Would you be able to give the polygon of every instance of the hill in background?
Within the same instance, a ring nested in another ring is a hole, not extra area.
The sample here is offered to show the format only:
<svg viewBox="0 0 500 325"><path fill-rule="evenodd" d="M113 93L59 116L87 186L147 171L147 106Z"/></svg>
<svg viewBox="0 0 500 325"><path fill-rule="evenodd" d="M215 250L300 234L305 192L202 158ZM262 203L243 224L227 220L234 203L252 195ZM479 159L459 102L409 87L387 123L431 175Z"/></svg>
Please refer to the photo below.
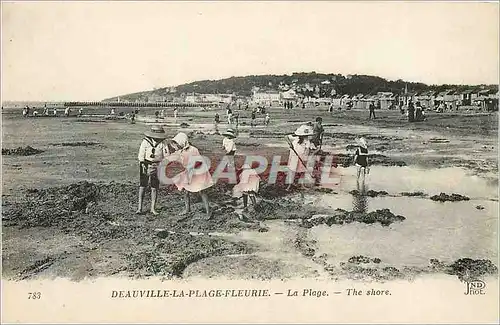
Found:
<svg viewBox="0 0 500 325"><path fill-rule="evenodd" d="M328 97L337 94L343 95L372 94L379 92L391 92L397 94L404 93L406 87L409 92L438 91L453 89L458 91L488 89L498 89L498 85L477 85L473 86L463 85L427 85L422 83L399 80L391 81L377 76L359 75L324 74L313 72L308 73L302 72L289 75L255 75L229 78L217 80L207 80L197 81L173 87L169 87L123 95L107 99L103 101L114 101L118 100L133 101L159 96L165 97L191 93L210 94L234 94L238 96L252 96L253 90L266 91L285 91L293 88L297 93L305 96Z"/></svg>

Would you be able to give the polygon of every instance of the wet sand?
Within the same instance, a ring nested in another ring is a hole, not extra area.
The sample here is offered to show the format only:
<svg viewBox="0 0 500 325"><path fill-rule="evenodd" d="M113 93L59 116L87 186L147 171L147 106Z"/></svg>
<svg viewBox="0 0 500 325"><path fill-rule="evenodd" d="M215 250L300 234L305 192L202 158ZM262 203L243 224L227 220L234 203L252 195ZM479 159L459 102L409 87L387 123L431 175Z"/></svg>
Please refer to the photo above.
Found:
<svg viewBox="0 0 500 325"><path fill-rule="evenodd" d="M263 117L258 118L259 126L240 125L236 143L240 155L259 154L289 156L283 136L316 116L323 116L326 131L323 149L337 156L340 185L330 190L313 189L287 194L263 186L257 211L248 215L250 222L239 221L242 203L232 201L225 186L221 184L211 189L210 197L215 213L214 220L205 220L199 198L194 198L194 214L182 221L178 215L184 204L180 193L171 188L162 188L159 199L160 216L135 215L137 188L137 151L147 124L91 117L49 118L23 118L13 114L3 114L3 148L12 149L29 146L44 151L31 155L3 155L2 217L3 221L3 273L8 280L63 277L75 280L105 276L261 279L299 278L375 280L413 279L426 274L445 274L457 278L467 274L478 277L496 274L498 238L497 114L429 114L429 122L408 124L396 111L377 112L377 120L367 120L367 112L356 111L327 113L296 110L289 113L277 108L271 110L271 126L263 126ZM177 121L172 118L158 121L172 137L178 131L190 133L192 142L202 153L214 157L222 155L222 137L214 133L211 122L214 112L181 112ZM365 189L375 194L368 196L358 195L354 167L343 164L351 157L355 136L366 137L375 163L367 177ZM432 201L431 197L440 193L464 195L470 200L453 202ZM375 212L385 209L405 219L384 224ZM340 213L338 208L352 214L353 222L326 222ZM243 111L241 121L249 124L249 112ZM220 124L219 129L224 131L228 124ZM324 222L310 223L320 217Z"/></svg>

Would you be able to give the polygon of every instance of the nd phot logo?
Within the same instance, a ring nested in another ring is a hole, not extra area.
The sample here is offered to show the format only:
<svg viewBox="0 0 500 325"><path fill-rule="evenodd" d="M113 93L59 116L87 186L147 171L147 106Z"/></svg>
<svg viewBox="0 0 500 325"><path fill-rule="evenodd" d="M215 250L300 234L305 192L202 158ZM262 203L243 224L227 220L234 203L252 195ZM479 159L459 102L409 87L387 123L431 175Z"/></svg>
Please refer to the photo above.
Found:
<svg viewBox="0 0 500 325"><path fill-rule="evenodd" d="M486 286L485 282L481 280L472 280L470 281L466 281L466 291L463 293L466 295L483 295L485 294L484 290Z"/></svg>

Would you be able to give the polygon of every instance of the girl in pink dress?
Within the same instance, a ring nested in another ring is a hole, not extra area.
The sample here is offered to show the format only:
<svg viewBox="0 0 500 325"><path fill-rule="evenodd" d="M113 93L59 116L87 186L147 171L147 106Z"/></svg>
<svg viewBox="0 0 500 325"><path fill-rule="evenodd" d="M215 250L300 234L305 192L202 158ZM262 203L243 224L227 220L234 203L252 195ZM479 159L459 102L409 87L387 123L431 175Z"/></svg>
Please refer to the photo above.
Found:
<svg viewBox="0 0 500 325"><path fill-rule="evenodd" d="M195 162L200 160L201 156L197 148L189 144L187 134L180 132L172 139L171 146L175 151L169 158L170 161L177 161L181 163L185 169L183 172L179 174L174 182L179 191L183 191L185 200L185 211L181 214L185 215L191 211L190 193L200 193L205 209L207 217L211 219L211 214L208 197L205 191L208 188L214 185L214 182L209 171L209 166L200 162L196 163Z"/></svg>
<svg viewBox="0 0 500 325"><path fill-rule="evenodd" d="M259 190L260 178L256 172L247 164L242 165L242 171L239 178L239 183L234 186L233 191L233 197L239 198L243 196L243 202L245 211L247 209L248 201L249 196L254 207L256 204L256 197L255 197Z"/></svg>

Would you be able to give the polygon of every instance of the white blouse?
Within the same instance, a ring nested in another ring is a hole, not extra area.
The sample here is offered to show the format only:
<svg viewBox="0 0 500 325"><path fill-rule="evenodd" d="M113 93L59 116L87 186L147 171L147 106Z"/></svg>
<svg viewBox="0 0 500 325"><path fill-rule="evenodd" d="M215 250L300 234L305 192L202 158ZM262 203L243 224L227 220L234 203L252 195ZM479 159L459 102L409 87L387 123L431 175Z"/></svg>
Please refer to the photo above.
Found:
<svg viewBox="0 0 500 325"><path fill-rule="evenodd" d="M169 155L168 148L166 144L162 141L158 142L154 139L149 140L155 145L156 145L155 150L153 157L151 157L153 150L153 146L144 138L139 149L138 160L141 162L147 161L154 162L161 162L165 156Z"/></svg>

